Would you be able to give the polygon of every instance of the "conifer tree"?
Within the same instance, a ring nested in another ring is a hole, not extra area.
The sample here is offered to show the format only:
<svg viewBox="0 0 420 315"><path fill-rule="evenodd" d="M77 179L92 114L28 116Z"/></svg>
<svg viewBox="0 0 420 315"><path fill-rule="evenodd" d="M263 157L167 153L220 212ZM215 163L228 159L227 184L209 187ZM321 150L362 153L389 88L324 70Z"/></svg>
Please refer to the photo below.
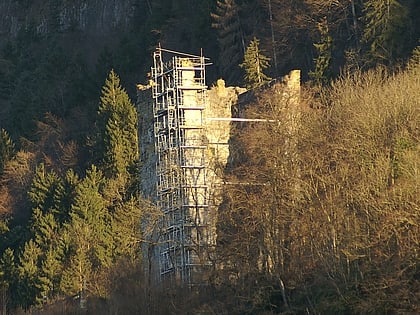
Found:
<svg viewBox="0 0 420 315"><path fill-rule="evenodd" d="M245 74L244 79L246 86L250 89L258 87L271 80L272 79L263 72L269 67L269 62L270 58L266 57L260 49L259 46L259 41L255 36L251 41L246 50L243 63L239 65L245 70Z"/></svg>
<svg viewBox="0 0 420 315"><path fill-rule="evenodd" d="M14 144L9 135L7 131L1 128L0 133L0 175L3 173L4 167L7 162L13 157L14 153Z"/></svg>
<svg viewBox="0 0 420 315"><path fill-rule="evenodd" d="M410 23L408 8L401 1L393 0L384 1L382 0L369 0L364 3L364 18L365 26L362 39L369 46L368 50L370 55L371 63L381 62L387 64L391 63L400 57L409 38L410 32L408 23Z"/></svg>
<svg viewBox="0 0 420 315"><path fill-rule="evenodd" d="M18 260L19 262L17 269L19 278L19 288L17 292L19 304L22 308L27 309L38 301L39 301L41 294L37 288L38 284L38 280L39 264L41 254L41 250L37 244L33 240L29 240L25 245L23 250Z"/></svg>
<svg viewBox="0 0 420 315"><path fill-rule="evenodd" d="M61 274L61 263L62 251L59 246L60 240L61 225L57 218L57 214L62 211L56 204L56 191L63 181L52 171L47 171L41 162L36 169L30 190L28 191L29 198L32 203L32 214L30 222L30 229L32 233L30 243L35 245L39 250L39 255L37 263L38 269L37 273L33 275L33 283L34 298L25 301L25 303L39 304L44 303L58 292L59 275Z"/></svg>
<svg viewBox="0 0 420 315"><path fill-rule="evenodd" d="M103 167L105 176L109 178L116 177L120 174L126 177L131 167L137 163L138 159L137 115L136 110L127 93L121 86L119 77L112 69L102 89L102 94L100 98L100 104L98 113L99 117L99 124L101 129L99 132L99 139L102 139Z"/></svg>
<svg viewBox="0 0 420 315"><path fill-rule="evenodd" d="M139 235L141 219L141 212L139 208L140 201L139 197L131 197L130 199L117 205L113 214L112 226L113 230L113 235L115 243L115 254L119 256L128 256L132 258L136 257L137 252L139 249Z"/></svg>
<svg viewBox="0 0 420 315"><path fill-rule="evenodd" d="M30 201L32 202L33 208L38 208L45 212L49 211L54 205L54 192L60 181L60 180L56 173L52 171L50 172L46 170L45 165L42 163L37 166L35 171L35 175L32 181L31 187L28 193Z"/></svg>
<svg viewBox="0 0 420 315"><path fill-rule="evenodd" d="M75 247L74 251L67 261L66 267L63 272L60 283L60 289L64 294L73 296L77 294L79 295L80 302L82 302L82 296L85 296L86 292L86 287L92 276L92 265L88 257L88 252L87 254L86 249L80 246L76 248Z"/></svg>
<svg viewBox="0 0 420 315"><path fill-rule="evenodd" d="M17 301L13 300L12 296L17 293L14 290L16 286L17 272L15 262L14 252L11 248L7 248L4 252L0 260L0 300L2 307L2 314L6 314L8 308L16 306Z"/></svg>
<svg viewBox="0 0 420 315"><path fill-rule="evenodd" d="M73 169L69 169L66 173L63 179L58 184L54 192L54 197L53 195L54 203L54 209L52 210L55 215L57 222L61 225L69 220L70 211L76 195L76 188L79 182L78 176Z"/></svg>
<svg viewBox="0 0 420 315"><path fill-rule="evenodd" d="M235 1L236 0L218 0L216 4L216 8L215 12L210 14L213 20L212 27L216 29L218 34L217 38L219 45L219 69L221 76L223 76L228 83L233 84L240 80L240 74L235 67L242 59L245 49L244 41L239 16L239 8Z"/></svg>
<svg viewBox="0 0 420 315"><path fill-rule="evenodd" d="M325 18L317 25L320 35L320 42L315 44L314 45L318 53L318 57L314 60L315 64L315 69L309 73L310 77L313 79L316 84L325 84L331 77L330 68L332 53L332 38L329 33L328 22Z"/></svg>
<svg viewBox="0 0 420 315"><path fill-rule="evenodd" d="M43 257L39 267L38 280L36 286L37 289L40 294L36 302L38 304L45 303L55 295L59 293L59 287L62 271L62 263L60 253L60 249L56 247L50 247L47 251L43 253Z"/></svg>
<svg viewBox="0 0 420 315"><path fill-rule="evenodd" d="M35 242L41 249L45 251L50 248L56 246L59 232L59 227L57 222L54 216L51 212L43 213L41 209L35 208L33 211L31 221L31 229L33 234L33 238Z"/></svg>
<svg viewBox="0 0 420 315"><path fill-rule="evenodd" d="M90 272L110 265L112 261L112 256L113 242L111 232L111 218L105 206L105 201L101 193L104 184L104 180L101 172L93 165L87 172L86 176L79 184L76 189L76 194L74 202L71 208L70 216L71 220L66 226L67 232L69 236L70 257L68 257L68 266L64 272L61 286L65 293L72 294L83 287L91 280L91 276Z"/></svg>

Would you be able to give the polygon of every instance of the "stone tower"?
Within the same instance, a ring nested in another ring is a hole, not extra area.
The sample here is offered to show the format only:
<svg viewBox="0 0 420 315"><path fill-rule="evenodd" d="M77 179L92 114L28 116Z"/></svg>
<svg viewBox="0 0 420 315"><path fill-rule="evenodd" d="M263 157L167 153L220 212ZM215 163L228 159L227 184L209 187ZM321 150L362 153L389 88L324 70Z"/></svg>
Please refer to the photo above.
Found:
<svg viewBox="0 0 420 315"><path fill-rule="evenodd" d="M140 179L142 193L156 205L158 214L153 231L148 236L147 247L144 252L149 263L147 272L152 280L157 283L168 280L175 283L190 286L205 283L208 269L212 267L212 257L217 239L216 225L218 208L222 200L224 171L228 161L230 150L231 125L237 121L246 121L246 118L233 117L232 107L237 108L238 98L246 99L246 89L237 87L226 87L222 79L218 80L216 86L208 88L205 81L205 74L208 59L201 55L190 55L158 48L153 55L153 64L147 85L138 85L138 102L141 167ZM288 98L295 98L298 102L300 87L300 72L295 71L281 84L283 93L289 93Z"/></svg>

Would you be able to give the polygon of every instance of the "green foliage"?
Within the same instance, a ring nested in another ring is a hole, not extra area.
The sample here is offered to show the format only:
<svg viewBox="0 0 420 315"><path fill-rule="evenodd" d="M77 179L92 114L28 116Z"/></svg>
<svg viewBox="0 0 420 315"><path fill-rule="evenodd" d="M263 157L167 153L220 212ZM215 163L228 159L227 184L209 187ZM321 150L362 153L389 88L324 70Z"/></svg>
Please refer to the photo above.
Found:
<svg viewBox="0 0 420 315"><path fill-rule="evenodd" d="M8 81L7 96L4 100L7 109L6 113L7 117L2 123L9 129L12 135L22 136L34 140L36 121L40 120L46 112L50 112L61 117L68 115L69 111L76 106L88 105L94 94L90 77L87 72L85 62L72 50L67 50L57 38L49 38L47 42L32 33L29 29L20 35L17 40L13 42L7 52L2 53L10 65L7 75Z"/></svg>
<svg viewBox="0 0 420 315"><path fill-rule="evenodd" d="M364 3L364 9L363 9L365 24L363 35L363 41L369 45L369 51L371 62L374 63L378 62L380 63L391 64L404 55L404 47L406 50L406 45L410 36L409 20L409 12L407 6L402 1L392 0L385 1L379 0L369 0Z"/></svg>
<svg viewBox="0 0 420 315"><path fill-rule="evenodd" d="M211 16L213 20L212 27L216 29L218 34L217 38L219 46L219 60L218 64L220 75L230 84L234 84L239 81L240 73L234 68L241 62L245 49L243 36L239 16L239 8L235 1L236 0L218 0L215 11Z"/></svg>
<svg viewBox="0 0 420 315"><path fill-rule="evenodd" d="M325 84L330 80L331 76L331 62L333 45L333 41L331 35L329 34L328 21L324 19L317 24L318 30L320 34L320 42L315 44L314 45L317 51L318 55L316 59L314 60L315 64L315 69L308 74L316 84L320 85Z"/></svg>
<svg viewBox="0 0 420 315"><path fill-rule="evenodd" d="M41 35L31 23L7 43L0 39L0 125L9 131L0 131L0 212L15 216L0 221L0 293L6 293L9 313L18 307L26 308L55 300L60 296L84 293L104 297L110 286L118 289L115 300L128 310L130 302L135 304L134 311L144 311L139 305L150 307L149 300L137 303L143 293L139 253L141 216L145 206L136 192L138 175L137 116L128 95L149 61L150 49L159 39L166 48L191 52L201 47L229 84L239 83L242 72L238 65L244 59L244 36L256 34L242 67L250 69L249 88L269 79L262 70L268 69L268 57L263 61L259 44L266 49L272 44L282 74L295 67L306 73L313 67L312 79L319 83L326 83L342 64L343 51L349 51L357 69L363 69L363 62L391 64L407 55L416 44L420 30L418 1L343 1L307 0L303 1L175 0L135 1L134 20L128 31L120 29L117 42L103 42L104 36L74 29L63 33L60 17L63 1L53 0L45 3L46 24L52 33ZM419 55L417 48L408 64L409 76L396 75L394 80L383 74L361 74L333 84L329 91L321 91L324 109L304 115L305 128L299 129L298 149L302 157L291 159L290 132L284 125L262 131L255 127L249 134L245 165L239 177L250 182L263 181L264 185L226 190L226 212L221 213L219 240L222 244L217 262L223 261L223 268L214 270L216 294L206 294L189 298L193 303L179 307L175 298L161 308L179 313L197 303L199 312L218 313L418 313L418 186L418 125ZM83 147L86 135L96 119L97 129L94 160L86 153L90 148ZM112 65L128 86L128 94L122 87L119 77L111 70L103 88L98 111L97 92ZM108 284L109 268L126 277L115 286ZM20 0L20 10L35 10L35 1ZM12 139L30 139L21 142L17 154ZM304 190L298 202L294 199L296 187ZM97 164L102 173L93 167L79 178L90 164ZM132 263L114 265L121 257ZM311 65L314 40L317 57ZM160 303L159 295L146 291ZM268 3L273 17L268 18ZM133 274L131 264L138 267Z"/></svg>
<svg viewBox="0 0 420 315"><path fill-rule="evenodd" d="M137 163L138 157L137 115L136 110L127 93L121 86L119 77L112 69L103 87L98 111L100 128L97 142L102 142L100 147L103 158L102 164L105 174L109 177L113 177L122 176L127 178L130 166Z"/></svg>
<svg viewBox="0 0 420 315"><path fill-rule="evenodd" d="M258 87L270 81L272 79L265 74L264 75L264 70L269 67L269 62L270 58L266 57L260 49L259 46L259 40L254 37L251 41L246 50L243 63L239 65L245 70L244 82L245 80L246 87L250 89Z"/></svg>
<svg viewBox="0 0 420 315"><path fill-rule="evenodd" d="M410 59L408 65L408 67L410 71L420 73L420 46L417 46L413 51Z"/></svg>
<svg viewBox="0 0 420 315"><path fill-rule="evenodd" d="M92 275L92 265L87 256L87 253L80 248L78 248L70 258L65 269L64 269L60 284L60 290L65 294L69 296L73 296L77 294L82 294L86 289L86 284L90 279Z"/></svg>
<svg viewBox="0 0 420 315"><path fill-rule="evenodd" d="M15 152L15 146L9 135L7 131L1 128L0 133L0 175L3 173L4 167L7 162L14 156Z"/></svg>
<svg viewBox="0 0 420 315"><path fill-rule="evenodd" d="M16 286L17 271L15 263L14 251L10 248L8 248L4 251L0 261L0 294L2 294L2 302L6 305L2 305L3 309L9 309L18 303L11 298L13 293Z"/></svg>
<svg viewBox="0 0 420 315"><path fill-rule="evenodd" d="M62 263L56 249L50 248L44 255L43 259L39 268L39 272L37 286L36 284L37 291L41 293L38 297L36 303L37 304L47 303L49 299L51 299L60 292L59 287L62 271Z"/></svg>
<svg viewBox="0 0 420 315"><path fill-rule="evenodd" d="M35 208L33 211L31 221L31 229L34 236L35 243L39 246L44 250L56 245L56 240L58 236L58 224L54 216L51 212L43 213L41 209Z"/></svg>
<svg viewBox="0 0 420 315"><path fill-rule="evenodd" d="M119 203L115 208L112 223L112 231L115 244L115 255L120 256L126 256L130 259L139 259L140 228L141 220L140 201L141 203L140 197L131 197L129 200L123 203Z"/></svg>
<svg viewBox="0 0 420 315"><path fill-rule="evenodd" d="M17 293L18 297L19 305L26 309L35 304L39 298L39 291L37 290L38 280L39 265L41 253L41 249L30 239L25 245L23 250L18 259L18 265L17 269L19 278L19 289Z"/></svg>
<svg viewBox="0 0 420 315"><path fill-rule="evenodd" d="M112 243L110 236L110 230L109 226L110 220L101 192L103 185L103 177L101 172L94 166L87 172L86 176L79 184L76 189L76 195L74 203L72 206L70 215L71 219L71 227L75 237L76 246L89 253L89 257L94 265L98 267L103 265L105 266L109 265L111 257Z"/></svg>
<svg viewBox="0 0 420 315"><path fill-rule="evenodd" d="M45 212L51 209L54 205L54 192L60 181L59 177L53 172L49 172L45 169L45 165L42 163L37 166L30 190L28 193L30 201L31 201L34 208L38 208Z"/></svg>
<svg viewBox="0 0 420 315"><path fill-rule="evenodd" d="M54 201L54 205L53 212L58 222L61 224L68 221L70 217L69 216L72 205L76 196L76 188L79 182L78 175L70 168L66 173L64 179L58 183L53 196Z"/></svg>
<svg viewBox="0 0 420 315"><path fill-rule="evenodd" d="M67 265L64 271L61 287L66 294L74 294L92 280L92 271L109 266L112 261L113 240L111 233L111 218L105 207L105 202L101 194L104 182L102 174L94 165L87 172L86 177L80 182L76 188L76 195L70 213L70 220L65 226L69 237L70 245L69 257L67 257Z"/></svg>

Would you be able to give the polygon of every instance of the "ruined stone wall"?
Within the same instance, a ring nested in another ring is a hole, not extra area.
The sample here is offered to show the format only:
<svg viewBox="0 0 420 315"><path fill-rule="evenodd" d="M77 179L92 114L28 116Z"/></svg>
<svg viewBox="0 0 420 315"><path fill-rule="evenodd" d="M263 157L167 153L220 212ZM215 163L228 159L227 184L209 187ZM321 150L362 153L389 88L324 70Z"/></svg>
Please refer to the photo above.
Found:
<svg viewBox="0 0 420 315"><path fill-rule="evenodd" d="M193 90L183 91L184 121L180 122L180 125L186 124L192 126L203 122L203 128L187 130L185 132L185 145L205 145L204 171L196 174L194 170L185 169L185 175L193 177L183 179L185 185L203 184L207 185L207 196L199 194L194 196L197 200L190 200L193 196L185 197L184 203L197 203L209 206L204 208L199 208L200 222L205 223L207 227L202 231L206 234L201 236L205 241L208 255L216 244L217 232L216 234L217 210L222 200L221 196L223 175L229 155L230 119L232 115L232 108L237 102L239 94L246 89L230 87L225 87L222 80L217 86L205 91L205 110L199 110L187 109L196 107L197 92ZM139 119L139 140L141 169L139 174L141 191L144 197L157 202L157 187L156 168L157 156L155 150L154 125L152 90L150 85L138 85L137 103ZM159 259L162 248L159 229L165 227L165 223L161 223L152 235L145 236L150 240L143 252L149 254L146 258L149 262L146 271L152 282L159 283ZM199 154L199 150L185 151L186 164L202 164L196 159L201 159L200 154L194 157L194 152ZM204 274L193 274L194 281L203 282L205 278ZM187 237L193 239L198 239L194 228ZM191 209L192 213L186 214L186 218L194 215L197 209ZM213 120L212 118L223 118L228 119L221 121ZM192 260L201 261L202 257L197 257ZM200 179L193 175L199 174Z"/></svg>
<svg viewBox="0 0 420 315"><path fill-rule="evenodd" d="M227 166L231 157L231 145L232 127L238 123L235 119L241 116L241 106L245 106L255 101L255 93L239 87L225 87L224 80L219 80L215 86L205 91L206 95L205 109L201 111L185 110L188 121L183 123L193 124L202 120L204 124L203 138L200 145L205 145L205 180L208 187L208 211L203 211L203 220L208 223L206 242L209 247L216 246L218 209L222 201L223 183ZM139 141L141 165L140 178L141 189L143 196L153 201L157 199L156 184L156 161L154 129L153 104L151 86L138 85L138 98L137 102L139 118ZM293 158L295 144L293 138L299 123L300 77L300 71L295 70L280 80L275 81L263 88L279 96L277 104L279 110L287 110L286 120L290 130L289 151L288 158ZM147 257L153 261L150 265L152 269L148 271L153 279L157 280L159 272L158 267L159 251L156 246L153 250L144 252L154 252L153 257ZM195 96L187 94L185 105L193 106ZM196 139L195 134L190 134L190 138ZM190 161L194 161L194 157L190 157ZM205 200L200 201L203 205Z"/></svg>
<svg viewBox="0 0 420 315"><path fill-rule="evenodd" d="M206 159L207 173L207 178L210 185L214 182L217 186L221 181L229 154L229 143L231 123L228 119L232 117L232 107L237 104L239 94L245 92L246 88L232 87L225 87L222 79L218 84L207 91L207 103L204 112L206 142L208 147ZM139 139L141 170L140 175L141 190L145 198L154 199L156 192L155 187L156 183L155 174L155 168L156 158L154 146L153 113L153 104L150 86L138 85L137 104L139 119ZM212 120L212 118L226 118L226 120Z"/></svg>
<svg viewBox="0 0 420 315"><path fill-rule="evenodd" d="M139 131L140 166L140 187L143 197L147 198L153 201L156 197L156 157L154 143L154 129L153 106L152 91L150 86L138 85L137 100L138 121Z"/></svg>
<svg viewBox="0 0 420 315"><path fill-rule="evenodd" d="M211 233L215 242L217 238L217 233L216 229L218 208L222 201L224 172L227 165L230 154L229 148L230 144L231 129L232 123L229 119L233 117L234 114L232 110L237 104L239 95L245 92L246 88L232 87L225 87L224 80L218 80L217 85L208 91L208 103L205 111L206 125L205 130L208 143L206 160L207 164L206 170L207 174L207 183L209 187L209 214L211 217Z"/></svg>

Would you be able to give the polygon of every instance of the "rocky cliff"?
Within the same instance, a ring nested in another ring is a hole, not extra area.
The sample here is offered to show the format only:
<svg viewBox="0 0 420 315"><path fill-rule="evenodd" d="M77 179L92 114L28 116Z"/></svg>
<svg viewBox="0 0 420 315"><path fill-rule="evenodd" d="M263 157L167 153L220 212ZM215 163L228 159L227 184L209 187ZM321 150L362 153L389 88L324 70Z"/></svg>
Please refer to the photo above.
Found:
<svg viewBox="0 0 420 315"><path fill-rule="evenodd" d="M128 27L134 15L138 1L132 0L51 0L46 1L38 0L0 0L0 33L3 38L11 36L16 37L20 30L25 30L32 27L40 34L47 34L51 32L55 32L80 31L89 34L109 34L119 29L123 29Z"/></svg>

